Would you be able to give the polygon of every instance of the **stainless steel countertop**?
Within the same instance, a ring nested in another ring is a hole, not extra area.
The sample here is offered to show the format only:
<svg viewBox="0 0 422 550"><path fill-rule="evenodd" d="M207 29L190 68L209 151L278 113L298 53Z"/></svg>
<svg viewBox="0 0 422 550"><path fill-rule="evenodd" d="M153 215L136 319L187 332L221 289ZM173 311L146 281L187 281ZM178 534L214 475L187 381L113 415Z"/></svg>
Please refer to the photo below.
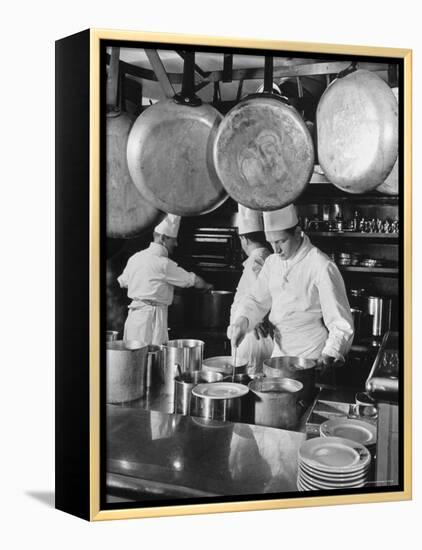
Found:
<svg viewBox="0 0 422 550"><path fill-rule="evenodd" d="M174 498L192 498L200 496L240 495L296 492L297 462L297 452L306 435L302 433L239 423L215 422L197 418L154 411L132 406L107 405L107 485L108 501L113 502L113 495L141 501Z"/></svg>

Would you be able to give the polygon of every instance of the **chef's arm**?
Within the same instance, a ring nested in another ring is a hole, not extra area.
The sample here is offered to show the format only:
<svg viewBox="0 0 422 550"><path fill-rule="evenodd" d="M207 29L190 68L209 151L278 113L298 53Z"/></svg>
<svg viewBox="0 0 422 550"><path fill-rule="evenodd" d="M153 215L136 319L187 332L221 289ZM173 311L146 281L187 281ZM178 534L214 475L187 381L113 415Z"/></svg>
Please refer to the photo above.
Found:
<svg viewBox="0 0 422 550"><path fill-rule="evenodd" d="M173 261L169 260L166 268L165 279L168 283L178 287L186 288L191 287L207 290L213 287L203 279L194 273L193 272L189 272L180 267Z"/></svg>
<svg viewBox="0 0 422 550"><path fill-rule="evenodd" d="M250 292L243 297L236 308L236 312L234 321L228 328L227 335L231 340L233 345L237 346L245 336L246 332L252 331L259 322L263 319L270 309L272 301L268 283L268 274L267 265L266 263Z"/></svg>
<svg viewBox="0 0 422 550"><path fill-rule="evenodd" d="M343 279L336 265L332 261L328 265L323 268L318 284L318 288L322 312L324 323L328 330L329 334L321 355L332 358L336 361L344 361L347 354L350 349L353 339L354 330L352 317Z"/></svg>
<svg viewBox="0 0 422 550"><path fill-rule="evenodd" d="M117 278L117 280L121 288L127 288L128 286L128 281L127 277L126 268L125 269L121 275Z"/></svg>

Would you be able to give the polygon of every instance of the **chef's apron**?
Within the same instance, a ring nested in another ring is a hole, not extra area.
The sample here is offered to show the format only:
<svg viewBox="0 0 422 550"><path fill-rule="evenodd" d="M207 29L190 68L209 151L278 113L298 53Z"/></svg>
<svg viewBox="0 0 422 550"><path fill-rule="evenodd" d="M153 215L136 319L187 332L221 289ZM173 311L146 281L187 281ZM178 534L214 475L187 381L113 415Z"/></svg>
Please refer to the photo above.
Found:
<svg viewBox="0 0 422 550"><path fill-rule="evenodd" d="M265 337L256 338L254 332L248 332L238 347L236 354L236 363L248 363L247 370L248 374L255 374L263 371L263 362L271 357L273 352L274 342L270 336ZM232 357L234 357L234 350L232 347Z"/></svg>
<svg viewBox="0 0 422 550"><path fill-rule="evenodd" d="M166 344L168 340L168 331L167 320L168 306L150 301L143 301L137 300L129 306L129 311L127 319L125 323L123 340L136 340L149 345L159 345Z"/></svg>

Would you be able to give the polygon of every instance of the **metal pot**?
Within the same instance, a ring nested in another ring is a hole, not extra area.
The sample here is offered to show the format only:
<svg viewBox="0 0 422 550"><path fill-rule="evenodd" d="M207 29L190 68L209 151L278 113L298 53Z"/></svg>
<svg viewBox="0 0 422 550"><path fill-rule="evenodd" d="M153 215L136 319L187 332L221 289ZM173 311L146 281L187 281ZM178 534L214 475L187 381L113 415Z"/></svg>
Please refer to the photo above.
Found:
<svg viewBox="0 0 422 550"><path fill-rule="evenodd" d="M118 339L118 331L107 330L106 333L106 342L115 341Z"/></svg>
<svg viewBox="0 0 422 550"><path fill-rule="evenodd" d="M245 410L247 406L245 399L249 392L248 387L238 384L223 382L222 383L206 384L199 384L192 389L192 394L196 399L196 414L197 416L214 420L238 422L244 420ZM211 395L210 385L216 390ZM219 392L220 387L223 389Z"/></svg>
<svg viewBox="0 0 422 550"><path fill-rule="evenodd" d="M204 370L218 372L226 376L231 376L233 373L233 356L217 356L215 357L211 357L203 360L202 369ZM235 367L235 374L242 374L246 373L247 369L248 363L244 363L240 364L236 361L238 363Z"/></svg>
<svg viewBox="0 0 422 550"><path fill-rule="evenodd" d="M364 299L366 303L366 327L370 335L376 337L383 336L391 327L392 305L392 299L388 297L366 296Z"/></svg>
<svg viewBox="0 0 422 550"><path fill-rule="evenodd" d="M267 377L282 378L287 378L299 381L303 384L303 389L301 393L300 398L305 404L309 404L314 397L315 393L316 369L316 362L315 360L291 356L284 356L282 357L275 357L265 360L263 366L263 372Z"/></svg>
<svg viewBox="0 0 422 550"><path fill-rule="evenodd" d="M161 346L160 371L159 384L161 387L161 392L170 396L174 396L174 380L178 374L178 368L183 373L201 370L203 357L204 342L200 340L188 339L171 340L165 345Z"/></svg>
<svg viewBox="0 0 422 550"><path fill-rule="evenodd" d="M206 292L196 292L193 300L194 306L194 325L200 328L226 328L230 322L230 310L234 297L234 292L222 290L214 290Z"/></svg>
<svg viewBox="0 0 422 550"><path fill-rule="evenodd" d="M302 409L299 398L303 389L303 384L299 381L287 378L263 378L256 379L249 383L249 388L253 397L253 405L254 423L258 425L278 428L290 430L296 428L299 420Z"/></svg>
<svg viewBox="0 0 422 550"><path fill-rule="evenodd" d="M197 385L201 383L208 383L219 382L223 380L223 375L219 373L203 371L195 371L181 374L174 379L175 388L174 393L174 412L179 414L188 415L196 415L196 398L191 393L192 389Z"/></svg>
<svg viewBox="0 0 422 550"><path fill-rule="evenodd" d="M107 403L117 403L131 401L144 396L146 391L147 355L148 347L136 341L122 341L117 340L106 343L106 383Z"/></svg>

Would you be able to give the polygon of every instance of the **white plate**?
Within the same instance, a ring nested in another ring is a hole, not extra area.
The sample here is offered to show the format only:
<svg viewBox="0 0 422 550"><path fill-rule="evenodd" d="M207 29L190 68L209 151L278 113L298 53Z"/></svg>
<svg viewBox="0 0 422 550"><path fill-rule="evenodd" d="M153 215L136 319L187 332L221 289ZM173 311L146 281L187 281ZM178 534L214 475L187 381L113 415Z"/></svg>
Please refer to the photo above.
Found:
<svg viewBox="0 0 422 550"><path fill-rule="evenodd" d="M358 484L346 486L342 485L328 485L317 483L319 484L312 484L302 479L300 481L302 487L306 490L330 490L353 489L359 489L365 487L365 482L361 482Z"/></svg>
<svg viewBox="0 0 422 550"><path fill-rule="evenodd" d="M362 487L367 480L367 476L366 475L359 479L343 482L345 481L326 481L313 478L309 476L302 470L299 474L300 480L310 486L317 487L325 489L334 488L351 488Z"/></svg>
<svg viewBox="0 0 422 550"><path fill-rule="evenodd" d="M349 439L366 446L375 444L377 439L377 431L374 425L357 419L339 418L333 418L324 422L320 426L320 434L324 437L339 437Z"/></svg>
<svg viewBox="0 0 422 550"><path fill-rule="evenodd" d="M197 385L192 390L192 394L197 397L206 397L212 399L227 399L241 397L247 394L249 390L245 385L227 382L218 382L210 384L206 383Z"/></svg>
<svg viewBox="0 0 422 550"><path fill-rule="evenodd" d="M301 446L299 450L299 459L308 465L319 471L337 473L349 473L356 472L366 467L371 462L371 456L366 447L351 440L337 437L320 437L305 441Z"/></svg>
<svg viewBox="0 0 422 550"><path fill-rule="evenodd" d="M310 476L321 480L328 481L338 481L343 482L352 481L360 478L364 476L367 476L369 468L368 466L358 471L351 474L339 474L323 472L319 470L312 468L302 461L299 465L299 469L303 470L305 472Z"/></svg>

